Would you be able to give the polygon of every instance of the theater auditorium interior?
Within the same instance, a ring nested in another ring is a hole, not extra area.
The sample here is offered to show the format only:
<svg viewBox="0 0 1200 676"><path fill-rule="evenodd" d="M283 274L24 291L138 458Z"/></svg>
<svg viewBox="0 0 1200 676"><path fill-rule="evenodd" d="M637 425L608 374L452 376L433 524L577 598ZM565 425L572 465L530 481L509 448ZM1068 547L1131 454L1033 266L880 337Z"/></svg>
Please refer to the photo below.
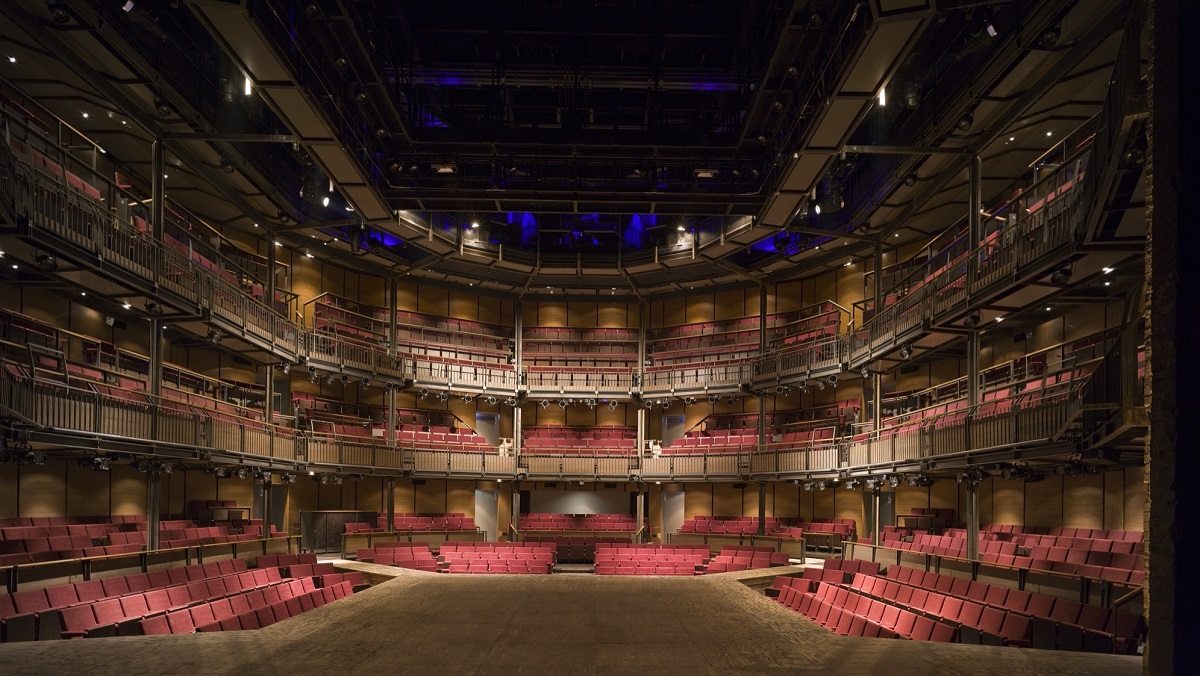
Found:
<svg viewBox="0 0 1200 676"><path fill-rule="evenodd" d="M1180 227L1179 195L1194 187L1180 157L1195 145L1178 38L1197 10L1135 0L459 0L8 0L0 4L0 671L4 673L759 673L1183 673L1196 581L1177 546L1198 506L1180 449L1200 444L1184 374L1200 372L1186 347L1198 335L1180 300L1199 291L1180 258L1198 235Z"/></svg>

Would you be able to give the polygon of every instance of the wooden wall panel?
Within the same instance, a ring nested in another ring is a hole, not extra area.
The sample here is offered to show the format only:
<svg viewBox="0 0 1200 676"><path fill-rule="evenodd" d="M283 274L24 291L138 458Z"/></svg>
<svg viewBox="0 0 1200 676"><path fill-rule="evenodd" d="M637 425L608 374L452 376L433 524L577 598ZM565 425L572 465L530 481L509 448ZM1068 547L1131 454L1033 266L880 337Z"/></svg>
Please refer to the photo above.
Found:
<svg viewBox="0 0 1200 676"><path fill-rule="evenodd" d="M446 512L446 481L430 479L423 485L415 486L415 503L417 513L429 513L440 514Z"/></svg>
<svg viewBox="0 0 1200 676"><path fill-rule="evenodd" d="M475 497L476 481L448 481L447 494L447 513L462 513L473 518L475 514Z"/></svg>
<svg viewBox="0 0 1200 676"><path fill-rule="evenodd" d="M1023 482L998 479L992 479L992 503L993 507L992 522L1000 524L1031 525L1041 525L1028 520L1023 487Z"/></svg>
<svg viewBox="0 0 1200 676"><path fill-rule="evenodd" d="M1062 479L1063 503L1063 513L1062 526L1078 528L1104 528L1104 478L1100 476L1082 476Z"/></svg>
<svg viewBox="0 0 1200 676"><path fill-rule="evenodd" d="M313 482L316 487L316 509L321 511L330 510L338 510L343 509L341 486L334 485L330 484L322 485L317 482Z"/></svg>
<svg viewBox="0 0 1200 676"><path fill-rule="evenodd" d="M701 295L693 297L687 297L683 302L686 307L685 323L692 323L713 321L715 314L714 299L712 295Z"/></svg>
<svg viewBox="0 0 1200 676"><path fill-rule="evenodd" d="M1062 524L1063 510L1062 481L1055 478L1048 478L1043 481L1025 485L1025 525L1054 527ZM1012 482L1018 486L1022 485L1021 482Z"/></svg>
<svg viewBox="0 0 1200 676"><path fill-rule="evenodd" d="M1144 518L1147 496L1147 490L1145 472L1144 467L1135 467L1122 470L1125 476L1124 497L1124 530L1144 530Z"/></svg>
<svg viewBox="0 0 1200 676"><path fill-rule="evenodd" d="M512 519L512 483L497 482L496 487L498 493L497 506L497 531L501 540L508 540L510 532L509 529Z"/></svg>
<svg viewBox="0 0 1200 676"><path fill-rule="evenodd" d="M802 284L799 280L777 284L768 299L768 313L782 313L798 310L804 306L802 294Z"/></svg>
<svg viewBox="0 0 1200 676"><path fill-rule="evenodd" d="M409 480L397 480L394 495L394 508L396 513L400 513L411 514L416 512L416 504L415 506L416 494L415 487Z"/></svg>
<svg viewBox="0 0 1200 676"><path fill-rule="evenodd" d="M397 310L417 311L419 305L418 301L419 289L418 285L414 283L403 281L397 283Z"/></svg>
<svg viewBox="0 0 1200 676"><path fill-rule="evenodd" d="M522 325L527 328L539 325L540 320L538 315L539 311L539 304L535 302L524 302L521 306Z"/></svg>
<svg viewBox="0 0 1200 676"><path fill-rule="evenodd" d="M479 321L479 312L480 300L478 295L455 289L449 292L448 303L448 308L449 316L455 318Z"/></svg>
<svg viewBox="0 0 1200 676"><path fill-rule="evenodd" d="M195 500L212 500L219 499L217 484L218 480L213 475L196 471L188 471L186 475L184 498L184 505L185 509L188 501Z"/></svg>
<svg viewBox="0 0 1200 676"><path fill-rule="evenodd" d="M300 521L300 511L314 511L320 509L318 502L318 495L319 483L310 480L307 476L300 476L296 482L288 485L287 512L287 520L285 525L290 533L299 533Z"/></svg>
<svg viewBox="0 0 1200 676"><path fill-rule="evenodd" d="M712 503L713 509L711 514L715 516L740 516L742 512L742 490L733 488L730 483L714 483L711 488L712 492Z"/></svg>
<svg viewBox="0 0 1200 676"><path fill-rule="evenodd" d="M372 275L363 274L359 274L357 285L358 289L357 297L360 302L378 307L387 307L388 302L387 295L387 281L380 277Z"/></svg>
<svg viewBox="0 0 1200 676"><path fill-rule="evenodd" d="M808 517L815 518L830 519L835 517L835 491L831 490L817 491L809 491L813 499L812 513Z"/></svg>
<svg viewBox="0 0 1200 676"><path fill-rule="evenodd" d="M477 299L477 307L476 309L479 321L493 324L507 324L511 325L511 316L507 322L503 319L504 315L503 309L505 305L509 307L509 316L511 313L511 302L507 301L501 302L497 297L486 295L480 295Z"/></svg>
<svg viewBox="0 0 1200 676"><path fill-rule="evenodd" d="M178 515L183 514L185 506L186 480L187 472L175 472L165 476L160 486L160 514L167 515Z"/></svg>
<svg viewBox="0 0 1200 676"><path fill-rule="evenodd" d="M740 516L749 516L757 518L758 515L759 493L762 487L759 483L746 483L744 488L740 489L741 497L741 509ZM768 498L767 508L769 516L770 504Z"/></svg>
<svg viewBox="0 0 1200 676"><path fill-rule="evenodd" d="M840 488L833 491L824 491L834 493L835 502L833 506L834 512L834 518L843 519L854 519L856 526L856 533L861 534L866 532L863 491Z"/></svg>
<svg viewBox="0 0 1200 676"><path fill-rule="evenodd" d="M773 512L775 516L783 518L798 518L800 514L800 504L799 495L801 489L796 485L784 483L774 483L772 492Z"/></svg>
<svg viewBox="0 0 1200 676"><path fill-rule="evenodd" d="M251 479L226 478L218 480L217 484L218 500L236 500L238 506L249 507L253 505L255 498L255 482Z"/></svg>
<svg viewBox="0 0 1200 676"><path fill-rule="evenodd" d="M757 290L734 289L717 293L714 300L715 306L713 310L713 317L719 321L739 318L758 314L758 294Z"/></svg>
<svg viewBox="0 0 1200 676"><path fill-rule="evenodd" d="M956 509L956 520L962 521L962 515L957 512L958 508L958 497L957 482L944 480L935 482L928 490L929 507L945 509Z"/></svg>
<svg viewBox="0 0 1200 676"><path fill-rule="evenodd" d="M64 510L61 514L67 516L93 516L109 514L110 482L110 472L99 472L81 468L68 462L65 467L66 495Z"/></svg>
<svg viewBox="0 0 1200 676"><path fill-rule="evenodd" d="M528 326L563 327L568 326L568 321L567 304L564 302L542 302L537 304L537 323Z"/></svg>
<svg viewBox="0 0 1200 676"><path fill-rule="evenodd" d="M656 304L661 310L661 321L653 325L656 326L672 326L684 324L688 322L687 305L683 299L673 299Z"/></svg>
<svg viewBox="0 0 1200 676"><path fill-rule="evenodd" d="M19 516L18 493L19 480L18 482L19 469L17 465L12 463L0 463L0 518L14 518Z"/></svg>
<svg viewBox="0 0 1200 676"><path fill-rule="evenodd" d="M567 319L568 325L572 327L587 328L596 327L598 319L598 309L596 303L584 302L572 302L567 305Z"/></svg>
<svg viewBox="0 0 1200 676"><path fill-rule="evenodd" d="M636 304L618 303L600 303L597 309L596 326L604 328L615 328L636 327L638 313Z"/></svg>
<svg viewBox="0 0 1200 676"><path fill-rule="evenodd" d="M26 465L21 467L18 515L22 517L47 516L63 516L66 503L66 468L63 462L49 462L43 466Z"/></svg>
<svg viewBox="0 0 1200 676"><path fill-rule="evenodd" d="M686 483L684 487L684 516L685 520L692 519L697 516L714 514L713 507L713 493L711 485L699 483Z"/></svg>
<svg viewBox="0 0 1200 676"><path fill-rule="evenodd" d="M895 495L895 512L897 516L910 514L912 509L918 507L924 508L929 506L929 493L927 488L916 488L902 484L894 489Z"/></svg>
<svg viewBox="0 0 1200 676"><path fill-rule="evenodd" d="M421 285L419 290L418 301L418 310L423 313L445 316L448 311L448 290L443 287L428 285Z"/></svg>
<svg viewBox="0 0 1200 676"><path fill-rule="evenodd" d="M988 479L980 483L978 490L978 495L980 506L980 524L1007 523L1017 523L1012 521L1005 521L1001 518L996 518L995 499L995 490L996 480ZM959 523L965 523L966 497L966 491L965 486L960 485L958 492L958 505Z"/></svg>

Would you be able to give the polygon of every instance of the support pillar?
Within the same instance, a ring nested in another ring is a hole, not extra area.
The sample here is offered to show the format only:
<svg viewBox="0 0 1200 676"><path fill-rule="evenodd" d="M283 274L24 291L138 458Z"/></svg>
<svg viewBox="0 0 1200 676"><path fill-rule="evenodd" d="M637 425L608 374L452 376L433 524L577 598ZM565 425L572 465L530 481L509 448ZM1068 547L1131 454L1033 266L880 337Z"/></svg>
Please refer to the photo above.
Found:
<svg viewBox="0 0 1200 676"><path fill-rule="evenodd" d="M155 140L152 145L151 198L152 202L151 225L154 240L159 242L163 241L165 222L165 186L163 177L166 170L164 144L162 140ZM149 389L156 405L162 393L163 358L162 347L162 337L163 323L160 317L151 317L149 322L148 353L148 371ZM151 438L157 438L158 433L157 415L151 415ZM156 265L161 266L161 260L155 257ZM161 277L162 271L160 266L156 273ZM155 543L157 546L157 529L155 529Z"/></svg>
<svg viewBox="0 0 1200 676"><path fill-rule="evenodd" d="M386 531L390 533L394 532L395 528L395 493L396 479L393 477L388 477L384 483L384 509L386 516Z"/></svg>
<svg viewBox="0 0 1200 676"><path fill-rule="evenodd" d="M520 481L513 481L511 491L511 500L512 510L510 521L512 529L519 532L520 528L521 501L520 492Z"/></svg>
<svg viewBox="0 0 1200 676"><path fill-rule="evenodd" d="M979 483L975 481L969 481L965 483L967 488L966 501L967 512L966 517L967 532L966 555L970 561L979 561L979 542L978 538L979 528L979 498L978 491Z"/></svg>
<svg viewBox="0 0 1200 676"><path fill-rule="evenodd" d="M882 544L881 533L881 517L880 513L881 505L881 487L877 486L871 489L872 509L872 544L878 546Z"/></svg>
<svg viewBox="0 0 1200 676"><path fill-rule="evenodd" d="M267 253L267 271L265 292L268 306L274 309L276 289L275 269L276 265L276 249L269 240L266 247ZM265 421L269 424L273 423L275 408L275 401L276 395L275 388L274 365L266 366L265 391L266 402Z"/></svg>
<svg viewBox="0 0 1200 676"><path fill-rule="evenodd" d="M760 483L758 486L758 509L757 514L758 518L757 525L757 534L761 536L766 536L766 514L767 508L766 493L767 483Z"/></svg>
<svg viewBox="0 0 1200 676"><path fill-rule="evenodd" d="M272 520L271 503L272 480L270 472L263 472L260 484L262 503L261 513L262 521L262 537L269 537Z"/></svg>
<svg viewBox="0 0 1200 676"><path fill-rule="evenodd" d="M635 516L637 527L635 530L642 528L645 520L645 493L640 483L639 483L636 490L635 507ZM646 542L646 535L643 531L638 538L638 542Z"/></svg>
<svg viewBox="0 0 1200 676"><path fill-rule="evenodd" d="M1200 296L1200 280L1195 272L1194 252L1200 249L1200 230L1193 226L1194 216L1182 213L1200 189L1195 162L1182 159L1195 157L1200 148L1196 120L1200 107L1190 75L1193 49L1184 48L1200 18L1200 4L1150 0L1149 98L1150 116L1146 170L1147 192L1147 394L1149 398L1149 428L1146 464L1149 492L1144 524L1148 539L1145 549L1148 636L1143 667L1146 674L1189 674L1195 667L1195 646L1200 645L1200 622L1194 621L1196 599L1200 596L1200 576L1195 575L1189 537L1200 509L1200 465L1193 455L1200 444L1200 391L1193 375L1200 372L1200 319L1195 312L1194 299Z"/></svg>
<svg viewBox="0 0 1200 676"><path fill-rule="evenodd" d="M882 372L878 369L873 369L871 381L872 390L871 397L871 421L873 430L879 430L882 426ZM874 313L878 314L882 309L883 299L882 277L883 273L882 254L882 248L881 244L876 244L873 257L873 303Z"/></svg>
<svg viewBox="0 0 1200 676"><path fill-rule="evenodd" d="M147 526L147 532L146 547L148 551L159 549L160 499L161 471L155 466L146 473L147 489L147 502L146 506Z"/></svg>

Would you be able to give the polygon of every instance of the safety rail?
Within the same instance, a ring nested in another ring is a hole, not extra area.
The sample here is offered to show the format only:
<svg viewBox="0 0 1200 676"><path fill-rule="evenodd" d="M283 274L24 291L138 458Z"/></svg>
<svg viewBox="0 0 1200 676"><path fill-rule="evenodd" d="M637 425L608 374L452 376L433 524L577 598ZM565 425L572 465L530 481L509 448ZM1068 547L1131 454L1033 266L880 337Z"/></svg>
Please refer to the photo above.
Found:
<svg viewBox="0 0 1200 676"><path fill-rule="evenodd" d="M207 543L157 549L7 565L0 568L0 578L4 579L6 592L11 593L19 592L22 579L30 585L45 586L47 581L77 579L85 581L92 579L94 573L103 572L107 575L120 570L137 570L145 574L153 567L174 564L190 565L203 562L206 556L228 556L238 558L267 554L279 549L288 554L299 549L292 544L300 537L280 534L275 536L215 543Z"/></svg>
<svg viewBox="0 0 1200 676"><path fill-rule="evenodd" d="M701 479L715 477L729 477L736 478L745 474L750 465L751 453L696 453L694 454L665 454L655 457L641 459L641 477L660 479Z"/></svg>
<svg viewBox="0 0 1200 676"><path fill-rule="evenodd" d="M525 387L532 392L542 392L547 391L566 394L588 394L617 393L627 395L634 389L634 372L628 369L616 368L592 368L582 367L575 369L560 367L549 367L527 366L522 369Z"/></svg>
<svg viewBox="0 0 1200 676"><path fill-rule="evenodd" d="M311 366L319 364L328 369L340 371L347 368L360 372L394 379L400 381L415 378L417 374L413 360L389 351L379 346L355 341L320 331L303 333L304 343L303 353Z"/></svg>
<svg viewBox="0 0 1200 676"><path fill-rule="evenodd" d="M515 475L516 460L511 456L487 452L452 451L423 448L413 448L405 453L404 469L424 475L457 476L494 476L511 477Z"/></svg>
<svg viewBox="0 0 1200 676"><path fill-rule="evenodd" d="M728 362L691 364L679 364L666 369L647 370L643 375L641 387L645 393L660 393L666 391L702 391L708 388L735 388L750 381L753 365L749 360L737 360Z"/></svg>
<svg viewBox="0 0 1200 676"><path fill-rule="evenodd" d="M779 443L769 444L765 450L750 455L750 473L755 475L764 474L788 474L827 470L838 466L839 452L839 442L835 439L823 439L804 442L799 444Z"/></svg>
<svg viewBox="0 0 1200 676"><path fill-rule="evenodd" d="M0 362L0 409L43 430L98 436L123 442L141 440L195 449L206 449L284 461L296 461L302 456L294 429L190 405L184 402L136 391L98 385L85 389L27 375L7 362Z"/></svg>
<svg viewBox="0 0 1200 676"><path fill-rule="evenodd" d="M517 371L513 366L472 362L448 362L429 360L414 360L412 363L413 379L416 383L448 388L460 387L476 389L498 390L511 392L517 388Z"/></svg>
<svg viewBox="0 0 1200 676"><path fill-rule="evenodd" d="M624 456L600 455L591 454L529 455L522 453L518 460L518 472L531 477L589 477L594 476L627 477L637 473L639 464L637 456L632 454Z"/></svg>

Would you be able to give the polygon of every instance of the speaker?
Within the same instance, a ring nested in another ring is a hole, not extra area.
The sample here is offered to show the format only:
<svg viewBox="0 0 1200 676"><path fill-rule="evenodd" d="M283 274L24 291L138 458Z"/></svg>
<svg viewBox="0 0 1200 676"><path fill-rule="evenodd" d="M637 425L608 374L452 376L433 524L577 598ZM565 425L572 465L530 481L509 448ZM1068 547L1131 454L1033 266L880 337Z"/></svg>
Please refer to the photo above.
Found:
<svg viewBox="0 0 1200 676"><path fill-rule="evenodd" d="M1026 331L1022 332L1019 332L1013 335L1013 343L1021 343L1028 340L1032 339L1033 335L1033 331Z"/></svg>
<svg viewBox="0 0 1200 676"><path fill-rule="evenodd" d="M920 364L906 364L899 369L899 373L905 375L911 374L920 371Z"/></svg>
<svg viewBox="0 0 1200 676"><path fill-rule="evenodd" d="M412 485L416 486L425 485L427 480L423 479L419 479L415 478L413 479L412 480Z"/></svg>
<svg viewBox="0 0 1200 676"><path fill-rule="evenodd" d="M543 485L544 488L557 488L558 484L557 482L544 482Z"/></svg>
<svg viewBox="0 0 1200 676"><path fill-rule="evenodd" d="M748 486L747 485L746 483L733 483L732 486L733 489L744 489Z"/></svg>

